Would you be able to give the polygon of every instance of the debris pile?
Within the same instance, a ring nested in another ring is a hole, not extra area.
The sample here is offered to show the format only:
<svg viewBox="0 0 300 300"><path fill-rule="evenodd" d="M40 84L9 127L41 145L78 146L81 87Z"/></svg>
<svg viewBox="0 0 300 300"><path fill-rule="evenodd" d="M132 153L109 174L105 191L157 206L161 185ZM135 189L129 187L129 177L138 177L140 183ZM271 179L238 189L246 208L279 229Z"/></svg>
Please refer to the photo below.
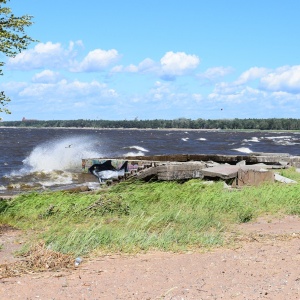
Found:
<svg viewBox="0 0 300 300"><path fill-rule="evenodd" d="M82 159L82 172L81 181L84 182L97 180L98 182L108 184L134 178L140 180L157 180L162 181L173 180L206 179L220 179L230 183L232 187L238 187L252 185L258 185L263 182L271 182L278 181L286 183L295 183L295 181L283 177L276 173L276 170L286 168L293 166L297 168L300 166L300 156L291 156L285 153L255 153L246 156L226 155L186 155L182 154L170 155L131 157L111 159L106 158L96 159Z"/></svg>

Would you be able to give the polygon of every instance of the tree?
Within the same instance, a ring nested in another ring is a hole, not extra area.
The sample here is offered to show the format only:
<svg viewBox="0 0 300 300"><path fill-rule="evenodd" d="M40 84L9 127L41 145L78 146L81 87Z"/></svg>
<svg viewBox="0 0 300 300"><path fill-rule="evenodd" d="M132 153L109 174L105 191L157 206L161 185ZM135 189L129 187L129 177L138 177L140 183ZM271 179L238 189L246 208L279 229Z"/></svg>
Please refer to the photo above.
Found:
<svg viewBox="0 0 300 300"><path fill-rule="evenodd" d="M27 48L30 43L35 41L25 33L25 28L30 26L33 22L31 21L33 17L29 15L25 15L18 17L14 15L9 7L4 7L5 4L11 0L0 0L0 52L8 57L14 57L23 50L27 49ZM11 99L5 95L4 91L0 91L0 112L11 113L8 109L4 107ZM5 63L0 61L0 75L3 75L2 67L3 67Z"/></svg>

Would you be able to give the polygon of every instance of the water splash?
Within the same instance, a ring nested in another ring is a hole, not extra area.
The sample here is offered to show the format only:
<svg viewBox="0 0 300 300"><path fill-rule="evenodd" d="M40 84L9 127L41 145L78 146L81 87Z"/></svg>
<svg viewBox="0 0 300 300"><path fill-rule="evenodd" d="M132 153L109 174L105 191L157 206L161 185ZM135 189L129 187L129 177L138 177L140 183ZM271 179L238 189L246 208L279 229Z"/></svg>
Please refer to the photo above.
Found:
<svg viewBox="0 0 300 300"><path fill-rule="evenodd" d="M78 170L80 167L82 158L91 157L101 157L101 153L94 150L97 145L95 145L96 141L94 141L90 138L83 136L78 137L66 138L59 140L55 140L47 142L36 147L23 161L24 166L23 171L26 170L32 172L47 172L55 170Z"/></svg>

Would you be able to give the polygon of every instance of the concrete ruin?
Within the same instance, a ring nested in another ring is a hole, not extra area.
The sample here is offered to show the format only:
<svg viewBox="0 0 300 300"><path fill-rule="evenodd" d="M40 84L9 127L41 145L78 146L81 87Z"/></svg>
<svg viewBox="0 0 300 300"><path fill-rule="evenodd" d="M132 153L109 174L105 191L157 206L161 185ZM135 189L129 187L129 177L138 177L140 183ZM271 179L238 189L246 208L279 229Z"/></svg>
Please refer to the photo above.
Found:
<svg viewBox="0 0 300 300"><path fill-rule="evenodd" d="M106 183L117 182L124 180L133 179L148 181L153 180L165 181L172 180L182 181L191 179L222 180L229 182L232 187L253 186L259 185L263 182L271 182L278 181L286 183L296 183L293 181L283 177L276 173L276 170L291 167L300 167L300 156L294 156L284 153L251 153L251 155L228 155L184 154L166 155L146 156L115 158L100 158L82 159L82 172L79 178L79 182L98 182L102 184Z"/></svg>

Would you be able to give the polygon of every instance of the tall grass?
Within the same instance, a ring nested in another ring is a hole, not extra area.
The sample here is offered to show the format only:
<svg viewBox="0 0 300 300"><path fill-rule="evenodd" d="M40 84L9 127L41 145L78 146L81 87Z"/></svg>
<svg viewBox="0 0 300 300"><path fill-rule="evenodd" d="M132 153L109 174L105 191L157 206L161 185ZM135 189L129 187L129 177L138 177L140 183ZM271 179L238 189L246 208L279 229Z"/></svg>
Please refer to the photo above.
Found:
<svg viewBox="0 0 300 300"><path fill-rule="evenodd" d="M224 232L233 224L250 221L260 215L267 214L300 214L300 184L287 185L278 183L264 184L258 187L246 187L241 190L228 191L223 188L223 182L217 182L211 185L206 184L200 180L191 180L184 183L170 182L154 182L150 183L132 182L124 182L94 194L71 194L62 192L46 193L34 193L20 196L10 201L0 202L0 222L12 225L30 232L32 241L42 239L54 250L79 255L89 254L93 251L112 252L131 252L155 249L174 251L186 250L191 248L208 247L222 245ZM300 180L300 175L293 170L282 171L282 175L288 176L293 179Z"/></svg>

